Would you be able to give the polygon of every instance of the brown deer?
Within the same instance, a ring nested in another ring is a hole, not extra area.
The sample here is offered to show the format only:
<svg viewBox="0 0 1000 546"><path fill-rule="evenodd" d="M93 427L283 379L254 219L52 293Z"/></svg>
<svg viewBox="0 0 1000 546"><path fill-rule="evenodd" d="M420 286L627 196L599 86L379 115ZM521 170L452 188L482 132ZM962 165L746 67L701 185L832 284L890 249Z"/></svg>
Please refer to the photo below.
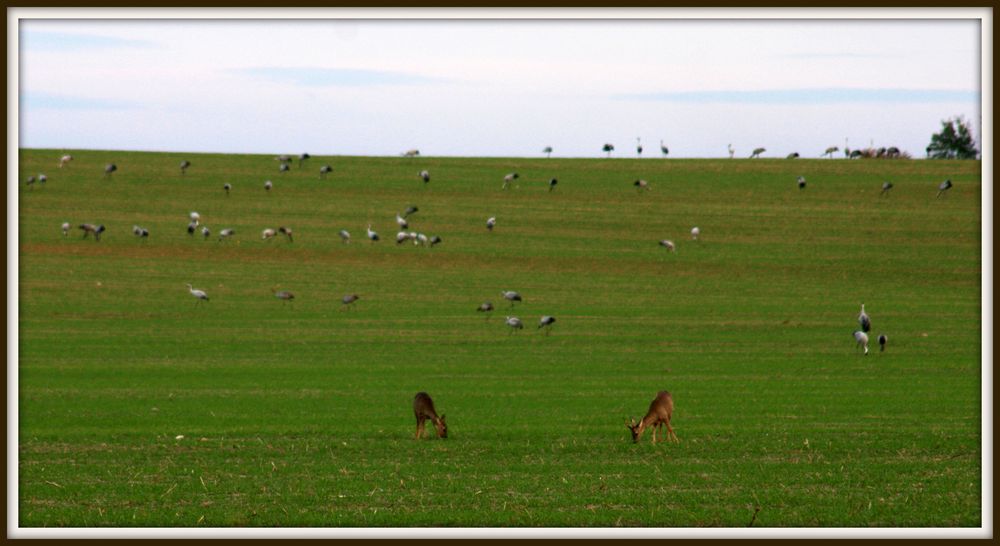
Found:
<svg viewBox="0 0 1000 546"><path fill-rule="evenodd" d="M625 424L631 431L633 442L637 443L643 431L647 428L653 428L653 434L652 442L656 444L657 434L659 428L662 436L662 427L666 425L666 439L679 442L671 426L670 422L674 407L672 396L668 391L660 391L651 403L647 413L637 425L634 418Z"/></svg>
<svg viewBox="0 0 1000 546"><path fill-rule="evenodd" d="M426 420L430 419L434 425L440 438L447 438L447 428L444 413L439 417L435 410L433 402L430 396L425 392L420 392L415 395L413 406L416 419L416 434L415 439L420 439L424 432Z"/></svg>

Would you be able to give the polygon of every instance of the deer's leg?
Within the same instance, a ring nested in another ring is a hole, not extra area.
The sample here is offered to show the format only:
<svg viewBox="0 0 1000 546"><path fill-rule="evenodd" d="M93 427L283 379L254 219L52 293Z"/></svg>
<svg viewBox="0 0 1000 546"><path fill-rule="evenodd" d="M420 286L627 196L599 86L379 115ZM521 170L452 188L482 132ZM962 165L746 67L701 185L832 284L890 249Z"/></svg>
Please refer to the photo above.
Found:
<svg viewBox="0 0 1000 546"><path fill-rule="evenodd" d="M423 431L424 425L424 423L422 419L417 419L416 432L415 439L420 439L421 436Z"/></svg>

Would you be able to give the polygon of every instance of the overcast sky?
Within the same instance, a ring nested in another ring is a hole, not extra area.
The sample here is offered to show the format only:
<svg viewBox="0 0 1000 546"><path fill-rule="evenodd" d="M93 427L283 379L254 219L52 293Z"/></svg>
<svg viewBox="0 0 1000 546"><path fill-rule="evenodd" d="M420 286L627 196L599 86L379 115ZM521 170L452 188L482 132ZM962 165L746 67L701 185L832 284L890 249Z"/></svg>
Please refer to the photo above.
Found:
<svg viewBox="0 0 1000 546"><path fill-rule="evenodd" d="M980 30L979 20L489 20L124 20L22 19L19 26L19 134L21 147L151 150L161 151L394 155L415 147L425 156L540 156L545 145L554 147L553 156L601 156L604 142L615 144L614 157L636 157L636 138L641 136L645 157L658 157L661 138L673 157L724 157L731 142L738 158L748 156L753 147L766 147L765 157L783 157L792 152L815 158L828 146L896 146L919 157L943 119L961 115L971 121L978 141L981 121Z"/></svg>

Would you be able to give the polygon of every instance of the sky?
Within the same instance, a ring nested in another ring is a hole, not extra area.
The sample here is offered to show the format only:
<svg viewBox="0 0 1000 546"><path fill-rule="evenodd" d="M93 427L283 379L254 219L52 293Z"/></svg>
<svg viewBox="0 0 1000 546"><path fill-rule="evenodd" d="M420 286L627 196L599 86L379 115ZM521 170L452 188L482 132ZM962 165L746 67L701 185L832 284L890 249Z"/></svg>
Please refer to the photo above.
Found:
<svg viewBox="0 0 1000 546"><path fill-rule="evenodd" d="M387 156L418 148L424 156L486 156L539 157L548 145L554 157L604 157L603 144L614 144L613 157L636 157L639 137L646 157L659 157L661 140L673 157L727 157L730 143L740 158L763 146L763 157L819 157L827 147L895 146L919 158L943 120L963 116L981 141L981 25L979 19L905 19L876 20L826 19L630 19L626 20L402 19L197 20L198 10L190 10L188 19L20 19L18 26L19 145L26 148L147 150L156 151Z"/></svg>

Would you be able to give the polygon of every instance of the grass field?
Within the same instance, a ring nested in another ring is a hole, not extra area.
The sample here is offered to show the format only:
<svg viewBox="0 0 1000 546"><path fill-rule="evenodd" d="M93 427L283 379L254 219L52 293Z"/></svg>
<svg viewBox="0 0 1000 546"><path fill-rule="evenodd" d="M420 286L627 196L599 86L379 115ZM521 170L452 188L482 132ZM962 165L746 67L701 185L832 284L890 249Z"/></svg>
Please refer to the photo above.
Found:
<svg viewBox="0 0 1000 546"><path fill-rule="evenodd" d="M313 157L305 168L280 175L273 156L76 151L69 167L56 168L62 150L21 150L18 186L18 524L22 527L169 526L434 527L906 527L976 527L982 525L981 345L981 164L969 161L505 159ZM624 420L641 417L659 389L673 392L678 443L632 443ZM414 441L413 395L427 390L449 423L449 438ZM410 229L444 238L433 249L395 244L395 213L417 204ZM861 302L872 319L872 355L860 356L852 338ZM231 241L187 236L190 210L214 231L236 229ZM260 240L262 228L293 227L295 240ZM101 242L83 238L77 223L107 225ZM527 328L512 335L503 322L508 313L522 317ZM535 329L541 314L558 317L549 337ZM525 298L512 312L499 291L518 290ZM197 305L185 283L207 291L211 301ZM518 187L501 192L503 174L518 171ZM296 293L291 305L272 297L272 286ZM488 299L498 307L488 320L474 309ZM369 221L383 239L373 246L364 237ZM41 171L50 179L29 189L23 181ZM145 243L131 234L133 223L151 230ZM362 297L349 311L339 301L349 292ZM937 200L937 184L948 177L955 185ZM657 245L664 237L677 242L675 254ZM120 168L108 181L102 174L109 160ZM884 354L874 341L879 332L890 337ZM884 179L896 185L887 197L878 196ZM632 181L648 179L651 190L638 193ZM323 181L317 173L326 162L335 170ZM349 229L353 242L341 244L338 229ZM181 158L193 162L186 176L177 169ZM425 187L416 174L424 168L433 178ZM484 221L495 214L498 227L488 233ZM60 231L63 221L75 225L67 238Z"/></svg>

